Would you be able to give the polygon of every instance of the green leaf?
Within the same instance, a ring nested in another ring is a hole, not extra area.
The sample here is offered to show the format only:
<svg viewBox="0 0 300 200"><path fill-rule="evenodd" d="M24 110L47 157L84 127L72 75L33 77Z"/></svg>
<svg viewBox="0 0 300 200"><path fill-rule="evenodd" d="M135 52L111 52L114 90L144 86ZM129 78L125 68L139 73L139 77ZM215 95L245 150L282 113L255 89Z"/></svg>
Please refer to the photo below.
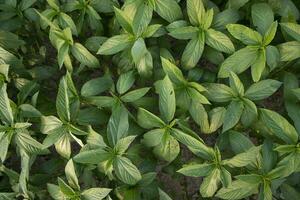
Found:
<svg viewBox="0 0 300 200"><path fill-rule="evenodd" d="M189 111L191 116L196 123L200 126L202 132L206 134L207 134L211 133L215 131L221 126L223 122L224 116L226 109L222 107L217 107L213 109L207 113L205 109L202 104L196 101L192 101Z"/></svg>
<svg viewBox="0 0 300 200"><path fill-rule="evenodd" d="M23 40L19 39L18 35L12 33L7 31L0 30L0 46L1 46L5 49L16 49L20 46L25 44Z"/></svg>
<svg viewBox="0 0 300 200"><path fill-rule="evenodd" d="M257 184L255 185L259 186L257 185L263 181L263 177L261 175L257 174L241 174L243 175L238 175L234 177L238 180L236 181L244 181L245 183L252 184Z"/></svg>
<svg viewBox="0 0 300 200"><path fill-rule="evenodd" d="M300 89L298 88L296 89L292 89L292 92L295 97L297 97L298 101L300 98Z"/></svg>
<svg viewBox="0 0 300 200"><path fill-rule="evenodd" d="M220 170L217 168L216 168L206 177L205 177L200 187L200 194L204 197L212 197L214 195L218 188L218 185L220 181Z"/></svg>
<svg viewBox="0 0 300 200"><path fill-rule="evenodd" d="M226 59L222 64L220 67L219 74L218 72L218 77L223 78L225 78L229 76L229 72L231 71L237 74L239 74L241 73L251 66L255 61L257 57L258 49L259 48L255 47L250 46L241 49L237 51Z"/></svg>
<svg viewBox="0 0 300 200"><path fill-rule="evenodd" d="M71 135L69 134L64 134L63 136L59 138L59 139L55 144L55 148L58 153L59 154L63 157L67 159L69 159L71 154Z"/></svg>
<svg viewBox="0 0 300 200"><path fill-rule="evenodd" d="M155 3L155 10L161 17L169 22L172 22L181 18L182 18L182 14L181 9L177 2L174 0L156 0Z"/></svg>
<svg viewBox="0 0 300 200"><path fill-rule="evenodd" d="M179 141L184 144L194 153L198 156L202 157L206 159L211 160L214 156L213 148L212 150L211 148L206 146L205 144L193 137L183 132L178 129L173 128L172 131L172 135Z"/></svg>
<svg viewBox="0 0 300 200"><path fill-rule="evenodd" d="M75 195L76 194L74 190L68 185L60 178L58 176L58 182L60 190L65 196L66 194L66 197L70 197L69 198Z"/></svg>
<svg viewBox="0 0 300 200"><path fill-rule="evenodd" d="M20 91L17 96L18 102L18 104L22 104L25 103L26 99L28 99L29 96L36 92L38 88L38 84L34 81L30 81L24 85L20 88Z"/></svg>
<svg viewBox="0 0 300 200"><path fill-rule="evenodd" d="M143 57L141 57L141 59L136 63L135 64L135 65L137 69L139 74L143 77L150 77L152 75L153 63L153 59L151 53L147 50Z"/></svg>
<svg viewBox="0 0 300 200"><path fill-rule="evenodd" d="M225 187L220 189L216 195L216 197L223 199L229 199L227 200L238 199L242 199L247 197L258 192L257 188L258 186L258 184L252 184L239 180L235 180L237 181L233 181L231 185L229 187L225 188Z"/></svg>
<svg viewBox="0 0 300 200"><path fill-rule="evenodd" d="M225 30L227 24L232 24L237 22L240 18L238 11L234 9L229 8L220 12L215 15L213 20L212 27L217 30Z"/></svg>
<svg viewBox="0 0 300 200"><path fill-rule="evenodd" d="M204 107L200 102L193 100L191 103L189 110L189 112L192 118L200 127L202 132L206 133L210 133L210 126L209 122L208 115Z"/></svg>
<svg viewBox="0 0 300 200"><path fill-rule="evenodd" d="M251 8L251 14L253 23L256 28L261 35L265 35L267 31L271 25L274 20L274 15L271 7L266 3L255 3L257 4L253 4Z"/></svg>
<svg viewBox="0 0 300 200"><path fill-rule="evenodd" d="M85 41L84 45L88 50L93 52L97 52L100 47L107 39L106 37L100 36L94 36L87 38Z"/></svg>
<svg viewBox="0 0 300 200"><path fill-rule="evenodd" d="M48 134L52 131L56 129L61 126L62 126L62 123L57 117L53 116L42 116L41 119L41 125L40 129L43 134Z"/></svg>
<svg viewBox="0 0 300 200"><path fill-rule="evenodd" d="M67 126L69 132L70 132L75 135L88 135L88 132L85 131L80 129L80 128L77 127L71 124Z"/></svg>
<svg viewBox="0 0 300 200"><path fill-rule="evenodd" d="M274 148L275 146L271 140L270 139L266 139L263 144L262 147L263 171L266 173L272 170L275 166L277 162L278 155Z"/></svg>
<svg viewBox="0 0 300 200"><path fill-rule="evenodd" d="M45 146L40 143L30 136L29 133L24 130L21 129L17 131L15 138L17 144L20 149L25 150L26 153L30 155L38 154L43 152L43 149L45 149Z"/></svg>
<svg viewBox="0 0 300 200"><path fill-rule="evenodd" d="M205 9L202 0L187 0L187 11L189 19L192 25L196 26L201 24L205 14Z"/></svg>
<svg viewBox="0 0 300 200"><path fill-rule="evenodd" d="M47 0L47 2L51 8L52 8L57 11L59 10L59 5L57 1L55 0Z"/></svg>
<svg viewBox="0 0 300 200"><path fill-rule="evenodd" d="M138 8L134 16L132 25L133 31L136 36L141 36L143 32L144 33L152 18L153 10L154 9L150 6L146 4L141 4Z"/></svg>
<svg viewBox="0 0 300 200"><path fill-rule="evenodd" d="M138 111L137 116L138 124L142 127L146 129L149 129L154 127L159 128L164 127L165 125L165 124L160 118L148 111L142 108L139 108Z"/></svg>
<svg viewBox="0 0 300 200"><path fill-rule="evenodd" d="M215 131L220 127L221 127L224 120L225 112L226 114L226 109L223 107L217 107L213 109L207 114L209 114L210 124L210 133L214 132Z"/></svg>
<svg viewBox="0 0 300 200"><path fill-rule="evenodd" d="M296 150L296 146L294 145L280 145L275 148L273 149L276 151L280 153L291 153L295 151Z"/></svg>
<svg viewBox="0 0 300 200"><path fill-rule="evenodd" d="M159 109L161 113L162 117L165 121L165 122L169 122L174 118L175 110L176 110L175 95L174 89L172 83L167 75L165 78L155 83L155 87L157 92L159 95Z"/></svg>
<svg viewBox="0 0 300 200"><path fill-rule="evenodd" d="M229 0L227 3L228 8L235 9L237 10L244 6L249 0Z"/></svg>
<svg viewBox="0 0 300 200"><path fill-rule="evenodd" d="M156 172L146 172L148 173L144 173L142 176L141 182L140 180L138 184L138 185L142 187L148 186L155 181L157 174Z"/></svg>
<svg viewBox="0 0 300 200"><path fill-rule="evenodd" d="M44 140L43 143L44 146L48 148L49 147L57 142L62 138L65 133L66 135L66 128L64 126L60 126L60 127L53 129L46 134L48 134Z"/></svg>
<svg viewBox="0 0 300 200"><path fill-rule="evenodd" d="M281 57L280 60L283 61L291 61L296 59L300 57L300 42L298 41L293 41L289 42L283 43L278 46L280 53Z"/></svg>
<svg viewBox="0 0 300 200"><path fill-rule="evenodd" d="M277 47L269 45L268 45L266 49L266 56L267 64L270 68L270 71L274 70L278 65L280 60L280 56L281 56L279 51Z"/></svg>
<svg viewBox="0 0 300 200"><path fill-rule="evenodd" d="M293 38L298 41L300 41L300 25L295 23L280 23L282 29L289 35Z"/></svg>
<svg viewBox="0 0 300 200"><path fill-rule="evenodd" d="M10 65L11 67L22 66L23 66L23 65L20 59L19 60L16 56L9 52L4 49L0 46L0 59L5 62L5 63Z"/></svg>
<svg viewBox="0 0 300 200"><path fill-rule="evenodd" d="M184 167L177 171L178 172L186 176L197 177L207 176L207 175L211 173L215 166L212 164L205 163L203 164L190 164Z"/></svg>
<svg viewBox="0 0 300 200"><path fill-rule="evenodd" d="M111 189L107 188L90 188L86 190L85 190L81 193L81 197L82 196L84 200L101 200L105 198L111 191Z"/></svg>
<svg viewBox="0 0 300 200"><path fill-rule="evenodd" d="M280 187L282 194L285 199L291 199L296 198L296 199L300 198L300 194L298 190L290 185L289 184L285 184L285 183L280 186Z"/></svg>
<svg viewBox="0 0 300 200"><path fill-rule="evenodd" d="M116 35L110 38L103 43L100 47L97 53L97 54L106 55L110 55L115 54L129 47L133 40L131 36L127 34L124 34L120 35Z"/></svg>
<svg viewBox="0 0 300 200"><path fill-rule="evenodd" d="M23 0L21 1L19 6L22 11L26 10L27 9L33 5L36 1L37 0Z"/></svg>
<svg viewBox="0 0 300 200"><path fill-rule="evenodd" d="M75 167L72 159L70 159L67 163L65 169L66 179L67 177L68 182L72 188L75 188L76 190L80 190L80 186L79 185L77 176L75 171Z"/></svg>
<svg viewBox="0 0 300 200"><path fill-rule="evenodd" d="M264 48L263 50L259 50L257 56L256 60L255 61L251 67L251 72L253 81L255 82L259 81L263 72L265 68L266 60L266 54Z"/></svg>
<svg viewBox="0 0 300 200"><path fill-rule="evenodd" d="M205 38L205 34L202 32L201 31L198 35L198 37L195 37L191 40L189 42L185 48L183 53L181 59L182 66L186 69L190 69L196 66L203 52L204 48ZM192 1L194 0L189 0Z"/></svg>
<svg viewBox="0 0 300 200"><path fill-rule="evenodd" d="M26 153L21 149L20 148L21 163L20 168L21 166L21 170L19 178L19 189L21 194L27 194L28 192L27 185L27 181L29 177L28 177L30 165L30 158L28 154Z"/></svg>
<svg viewBox="0 0 300 200"><path fill-rule="evenodd" d="M117 177L123 182L130 185L134 185L142 178L140 173L136 166L132 164L132 162L128 159L124 157L119 156L117 157L116 157L113 163L114 169Z"/></svg>
<svg viewBox="0 0 300 200"><path fill-rule="evenodd" d="M127 135L128 130L129 128L128 117L128 113L126 109L122 106L120 106L113 110L113 111L108 123L107 130L107 135L109 143L113 146L115 146L118 141L119 140Z"/></svg>
<svg viewBox="0 0 300 200"><path fill-rule="evenodd" d="M236 96L244 96L244 88L243 84L239 78L235 73L231 72L230 73L229 79L230 87L236 94Z"/></svg>
<svg viewBox="0 0 300 200"><path fill-rule="evenodd" d="M61 120L69 122L71 120L70 117L70 105L69 100L68 87L66 79L66 77L62 77L60 81L59 88L58 87L58 92L56 100L56 105L57 113L59 117Z"/></svg>
<svg viewBox="0 0 300 200"><path fill-rule="evenodd" d="M188 89L186 90L188 94L192 100L197 101L202 104L210 104L210 103L204 95L203 95L194 88L188 87L190 88L186 88Z"/></svg>
<svg viewBox="0 0 300 200"><path fill-rule="evenodd" d="M6 132L0 132L0 156L1 162L4 162L7 156L9 145L11 141L11 134Z"/></svg>
<svg viewBox="0 0 300 200"><path fill-rule="evenodd" d="M133 142L136 137L137 136L127 136L127 137L120 139L117 143L114 148L115 148L115 149L118 154L119 155L120 155L124 154L129 147L132 142Z"/></svg>
<svg viewBox="0 0 300 200"><path fill-rule="evenodd" d="M214 10L215 9L211 8L210 9L206 11L204 17L203 15L203 19L204 19L206 20L202 21L201 25L205 31L206 30L209 28L210 28L211 25L213 20L214 14Z"/></svg>
<svg viewBox="0 0 300 200"><path fill-rule="evenodd" d="M260 149L260 147L252 146L254 147L252 147L246 151L242 153L237 154L237 155L230 159L224 160L221 162L225 165L227 165L230 167L243 167L248 165L251 163L255 163L258 157Z"/></svg>
<svg viewBox="0 0 300 200"><path fill-rule="evenodd" d="M71 30L72 32L71 28L67 27L61 31L57 31L56 34L58 38L60 38L71 45L73 45L74 41L73 40L72 34Z"/></svg>
<svg viewBox="0 0 300 200"><path fill-rule="evenodd" d="M81 95L85 96L85 97L97 95L109 89L110 89L113 84L113 82L110 76L105 76L101 77L93 79L90 80L85 83L84 84L81 89Z"/></svg>
<svg viewBox="0 0 300 200"><path fill-rule="evenodd" d="M75 35L79 34L77 33L77 29L76 26L72 18L68 15L62 12L60 12L59 15L58 19L59 23L62 27L63 28L68 28L68 27L73 31L71 32Z"/></svg>
<svg viewBox="0 0 300 200"><path fill-rule="evenodd" d="M88 133L89 131L89 133L87 137L86 142L91 148L103 148L107 147L106 143L105 143L103 138L102 135L101 135L94 130L93 131L92 127L89 127Z"/></svg>
<svg viewBox="0 0 300 200"><path fill-rule="evenodd" d="M242 124L246 127L248 127L254 123L257 118L258 114L258 112L256 106L252 101L246 98L243 98L242 100L244 105L244 109L242 114L241 119Z"/></svg>
<svg viewBox="0 0 300 200"><path fill-rule="evenodd" d="M13 200L15 198L16 194L14 193L6 193L2 192L1 194L0 192L0 198L2 198L4 200Z"/></svg>
<svg viewBox="0 0 300 200"><path fill-rule="evenodd" d="M293 89L298 88L299 86L298 80L297 76L293 73L289 73L285 72L283 77L284 85L283 83L284 88L285 108L289 117L293 120L294 124L295 127L298 133L300 133L300 121L298 120L300 115L300 106L298 103L298 99L294 94Z"/></svg>
<svg viewBox="0 0 300 200"><path fill-rule="evenodd" d="M238 123L243 112L244 106L242 101L238 101L234 100L233 99L227 108L224 119L222 132L224 132L232 128Z"/></svg>
<svg viewBox="0 0 300 200"><path fill-rule="evenodd" d="M276 112L270 110L264 109L260 109L260 119L263 122L270 132L272 134L289 144L295 144L298 140L298 135L296 130L295 129L286 119Z"/></svg>
<svg viewBox="0 0 300 200"><path fill-rule="evenodd" d="M283 7L279 9L281 10L278 10L278 12L281 16L285 16L290 15L292 18L297 19L299 18L299 14L300 14L295 4L295 3L292 2L294 1L288 0L285 1L280 4L280 7ZM287 19L287 17L284 17L284 19Z"/></svg>
<svg viewBox="0 0 300 200"><path fill-rule="evenodd" d="M224 187L229 187L227 186L231 185L232 181L231 175L229 171L227 171L225 167L221 167L220 174L221 172L220 177L222 184Z"/></svg>
<svg viewBox="0 0 300 200"><path fill-rule="evenodd" d="M59 186L53 184L49 184L48 182L47 187L47 189L51 197L56 200L63 200L65 198L63 193L61 191L59 187Z"/></svg>
<svg viewBox="0 0 300 200"><path fill-rule="evenodd" d="M199 29L193 26L186 26L184 27L180 27L171 29L171 32L170 30L169 35L177 39L182 40L186 40L191 39L198 36L196 35L199 33Z"/></svg>
<svg viewBox="0 0 300 200"><path fill-rule="evenodd" d="M20 115L25 118L35 118L40 117L43 115L39 112L41 111L39 111L31 105L29 104L21 104L23 105L19 106L20 110Z"/></svg>
<svg viewBox="0 0 300 200"><path fill-rule="evenodd" d="M5 64L0 64L0 76L1 74L0 78L2 79L1 75L2 77L3 75L4 80L8 81L9 79L8 75L9 77L9 65Z"/></svg>
<svg viewBox="0 0 300 200"><path fill-rule="evenodd" d="M7 94L7 85L5 83L1 82L0 83L0 115L3 122L9 125L13 124L14 119L12 109L10 103L10 101Z"/></svg>
<svg viewBox="0 0 300 200"><path fill-rule="evenodd" d="M121 97L121 100L125 102L132 102L137 100L143 97L150 89L149 87L144 87L146 88L142 88L131 91L127 93Z"/></svg>
<svg viewBox="0 0 300 200"><path fill-rule="evenodd" d="M268 178L272 180L276 179L283 178L287 177L296 171L298 171L299 163L299 154L295 152L288 154L279 161L276 167L277 168L272 169L267 175Z"/></svg>
<svg viewBox="0 0 300 200"><path fill-rule="evenodd" d="M176 105L180 108L184 110L185 110L189 109L191 101L192 101L192 96L188 91L189 87L179 86L177 86L176 91ZM196 92L198 91L193 91Z"/></svg>
<svg viewBox="0 0 300 200"><path fill-rule="evenodd" d="M12 127L16 129L26 129L30 127L31 125L32 127L32 124L27 122L19 122L15 123Z"/></svg>
<svg viewBox="0 0 300 200"><path fill-rule="evenodd" d="M272 23L268 29L267 29L265 34L263 40L264 45L266 45L270 44L273 39L274 39L277 29L278 24L277 21L276 21Z"/></svg>
<svg viewBox="0 0 300 200"><path fill-rule="evenodd" d="M205 87L200 84L196 82L188 82L188 86L192 88L197 90L198 92L202 92L207 91Z"/></svg>
<svg viewBox="0 0 300 200"><path fill-rule="evenodd" d="M167 26L166 27L166 28L169 33L173 31L174 30L178 29L179 30L178 28L183 28L188 26L189 24L187 21L183 20L179 20L171 23Z"/></svg>
<svg viewBox="0 0 300 200"><path fill-rule="evenodd" d="M70 97L73 98L77 98L78 96L77 89L75 87L74 83L72 79L72 77L70 73L67 73L66 75L66 79L69 91L70 91ZM75 100L73 99L73 101L77 101Z"/></svg>
<svg viewBox="0 0 300 200"><path fill-rule="evenodd" d="M154 153L157 157L170 163L171 162L178 156L180 151L180 147L178 141L173 137L167 133L166 132L163 138L162 137L162 142L158 145L154 147L153 151Z"/></svg>
<svg viewBox="0 0 300 200"><path fill-rule="evenodd" d="M142 36L143 38L158 37L162 35L160 34L165 34L164 31L163 26L160 24L151 24L153 25L149 25L143 33Z"/></svg>
<svg viewBox="0 0 300 200"><path fill-rule="evenodd" d="M101 17L93 7L89 5L87 5L87 13L89 17L89 18L91 25L93 22L91 21L96 21L101 19Z"/></svg>
<svg viewBox="0 0 300 200"><path fill-rule="evenodd" d="M79 43L75 43L72 47L71 50L73 55L80 63L85 65L91 68L98 68L100 65L98 59L89 52L84 46Z"/></svg>
<svg viewBox="0 0 300 200"><path fill-rule="evenodd" d="M118 80L117 83L116 87L119 94L122 94L126 92L131 88L135 81L134 71L133 73L133 71L129 71L129 72L124 73L120 75Z"/></svg>
<svg viewBox="0 0 300 200"><path fill-rule="evenodd" d="M162 57L161 58L162 66L164 71L168 76L173 83L177 85L184 84L186 81L180 69L174 64L167 59Z"/></svg>
<svg viewBox="0 0 300 200"><path fill-rule="evenodd" d="M133 45L131 49L131 53L133 60L136 64L139 63L142 58L145 57L146 53L148 52L147 49L144 39L140 38L136 40Z"/></svg>
<svg viewBox="0 0 300 200"><path fill-rule="evenodd" d="M64 43L58 50L58 62L60 69L64 63L65 60L67 55L69 54L69 45L68 43Z"/></svg>
<svg viewBox="0 0 300 200"><path fill-rule="evenodd" d="M107 160L111 158L111 153L106 151L102 149L94 149L96 150L91 150L83 151L74 156L73 159L76 162L86 164L98 164Z"/></svg>
<svg viewBox="0 0 300 200"><path fill-rule="evenodd" d="M127 13L115 7L114 8L115 16L118 22L122 27L125 30L129 33L133 33L132 26L132 22L130 18L127 14Z"/></svg>
<svg viewBox="0 0 300 200"><path fill-rule="evenodd" d="M267 98L279 89L278 88L283 84L277 80L267 79L253 84L249 87L245 93L245 97L246 97L254 101L259 100L261 100Z"/></svg>
<svg viewBox="0 0 300 200"><path fill-rule="evenodd" d="M223 52L230 54L232 54L235 50L234 46L230 39L223 33L222 32L216 31L213 29L208 29L206 32L206 41L207 45L208 45L217 50Z"/></svg>
<svg viewBox="0 0 300 200"><path fill-rule="evenodd" d="M227 102L232 100L235 96L235 95L232 89L226 85L222 84L214 83L210 83L205 85L207 89L207 96L209 100L216 102Z"/></svg>
<svg viewBox="0 0 300 200"><path fill-rule="evenodd" d="M165 132L165 130L163 129L155 129L150 131L149 131L144 134L143 137L143 141L142 141L146 146L151 147L157 146L157 145L161 143L163 136Z"/></svg>
<svg viewBox="0 0 300 200"><path fill-rule="evenodd" d="M257 32L243 25L237 24L230 24L226 26L227 30L229 31L232 36L239 40L246 45L260 45L262 42L262 36Z"/></svg>

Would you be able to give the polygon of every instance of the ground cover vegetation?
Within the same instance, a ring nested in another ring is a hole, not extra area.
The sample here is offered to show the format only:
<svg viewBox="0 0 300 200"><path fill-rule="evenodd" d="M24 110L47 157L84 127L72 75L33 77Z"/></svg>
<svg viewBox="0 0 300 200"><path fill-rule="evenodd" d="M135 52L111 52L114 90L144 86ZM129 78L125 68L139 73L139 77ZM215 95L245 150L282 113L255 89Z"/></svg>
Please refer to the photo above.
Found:
<svg viewBox="0 0 300 200"><path fill-rule="evenodd" d="M300 88L299 84L300 68L300 2L295 0L46 0L0 0L0 200L23 199L34 200L173 200L219 199L300 200Z"/></svg>

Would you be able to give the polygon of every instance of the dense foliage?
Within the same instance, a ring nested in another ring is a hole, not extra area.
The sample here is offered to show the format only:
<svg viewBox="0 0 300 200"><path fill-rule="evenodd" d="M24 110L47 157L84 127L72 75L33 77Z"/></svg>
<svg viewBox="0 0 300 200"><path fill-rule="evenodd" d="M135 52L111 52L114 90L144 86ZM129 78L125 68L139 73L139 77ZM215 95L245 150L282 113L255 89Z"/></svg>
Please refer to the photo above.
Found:
<svg viewBox="0 0 300 200"><path fill-rule="evenodd" d="M300 90L299 85L300 69L300 2L295 0L72 0L0 0L0 199L54 200L166 200L219 199L300 200Z"/></svg>

